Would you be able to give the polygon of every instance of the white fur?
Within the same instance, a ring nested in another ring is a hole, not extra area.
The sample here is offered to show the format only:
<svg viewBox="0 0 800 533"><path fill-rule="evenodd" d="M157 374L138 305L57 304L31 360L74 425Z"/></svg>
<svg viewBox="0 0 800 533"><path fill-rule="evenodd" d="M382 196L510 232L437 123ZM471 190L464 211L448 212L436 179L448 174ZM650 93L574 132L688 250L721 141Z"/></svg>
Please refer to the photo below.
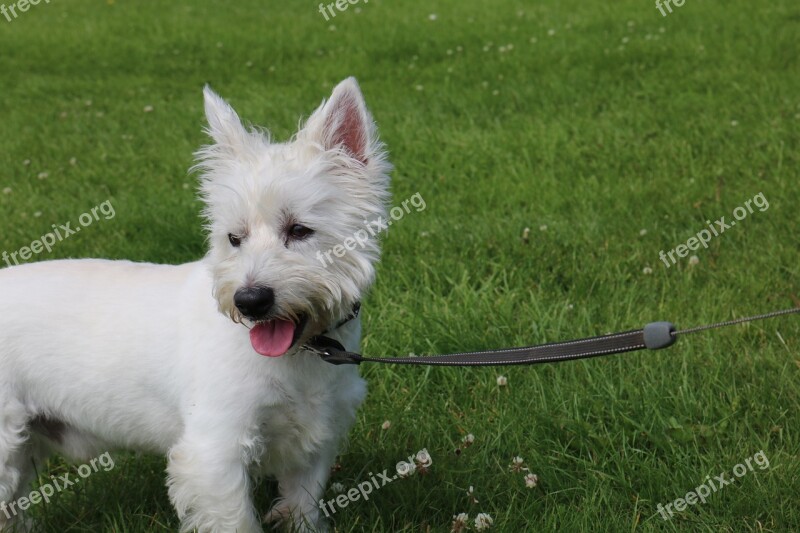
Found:
<svg viewBox="0 0 800 533"><path fill-rule="evenodd" d="M287 520L300 530L325 529L317 507L340 444L353 422L367 389L354 366L333 366L299 347L310 337L336 326L372 283L379 250L375 240L324 267L315 254L341 243L369 220L385 215L390 167L356 82L351 78L341 83L290 143L272 143L266 133L245 129L233 109L207 88L204 94L212 144L197 153L211 250L203 261L177 266L98 260L51 261L0 270L0 503L13 501L27 492L33 464L54 450L78 460L87 460L111 449L126 448L168 454L168 491L185 531L248 533L262 531L251 497L254 481L264 475L277 477L282 497L267 517L271 520ZM277 314L285 318L310 317L302 338L287 354L276 359L259 356L249 343L248 320L240 315L232 300L237 289L257 284L274 288ZM354 319L330 333L352 351L358 349L361 323ZM66 431L58 442L30 426L37 416L65 423ZM287 223L300 223L316 231L306 240L289 242L285 237ZM231 247L228 233L244 236L240 248Z"/></svg>

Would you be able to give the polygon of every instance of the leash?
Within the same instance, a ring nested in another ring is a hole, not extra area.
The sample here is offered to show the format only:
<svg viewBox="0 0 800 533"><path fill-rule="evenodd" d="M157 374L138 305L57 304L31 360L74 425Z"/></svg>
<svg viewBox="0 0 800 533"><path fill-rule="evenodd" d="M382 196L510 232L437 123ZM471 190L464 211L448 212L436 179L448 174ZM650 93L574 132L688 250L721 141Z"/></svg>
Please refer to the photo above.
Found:
<svg viewBox="0 0 800 533"><path fill-rule="evenodd" d="M646 349L655 350L666 348L675 343L679 335L683 335L796 313L800 313L800 307L680 330L669 322L652 322L641 329L583 339L524 347L494 350L455 353L445 355L409 357L367 357L348 351L336 340L323 335L312 338L305 347L319 355L324 361L336 365L369 362L390 364L451 366L481 366L526 365L582 359ZM344 322L357 316L357 311Z"/></svg>

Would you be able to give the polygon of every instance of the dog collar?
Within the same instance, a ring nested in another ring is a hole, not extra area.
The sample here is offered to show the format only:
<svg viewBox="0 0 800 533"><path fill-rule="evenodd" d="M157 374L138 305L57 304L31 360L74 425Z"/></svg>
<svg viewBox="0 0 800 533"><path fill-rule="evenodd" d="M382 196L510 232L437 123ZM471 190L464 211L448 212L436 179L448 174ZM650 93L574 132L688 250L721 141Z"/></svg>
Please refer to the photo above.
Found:
<svg viewBox="0 0 800 533"><path fill-rule="evenodd" d="M341 351L345 350L341 343L329 337L330 333L358 317L360 312L361 302L356 302L353 306L351 313L339 322L333 327L321 334L311 338L304 347L321 355L328 352L328 349L333 348Z"/></svg>
<svg viewBox="0 0 800 533"><path fill-rule="evenodd" d="M322 334L324 335L333 331L339 328L358 317L360 312L361 304L360 302L356 302L353 306L351 313L346 317L339 322L335 326Z"/></svg>

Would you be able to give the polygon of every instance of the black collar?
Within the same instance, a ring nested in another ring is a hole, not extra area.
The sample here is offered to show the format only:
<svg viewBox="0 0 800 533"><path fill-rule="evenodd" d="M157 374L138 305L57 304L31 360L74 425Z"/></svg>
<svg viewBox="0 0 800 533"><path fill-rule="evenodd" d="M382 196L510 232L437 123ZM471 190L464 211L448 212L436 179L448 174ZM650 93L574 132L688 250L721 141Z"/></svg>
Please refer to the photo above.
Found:
<svg viewBox="0 0 800 533"><path fill-rule="evenodd" d="M333 327L329 329L325 332L310 339L305 346L306 349L310 349L320 355L329 354L329 349L334 349L344 353L345 349L338 341L329 337L332 332L358 317L361 306L361 302L356 302L350 314L340 321ZM333 362L328 355L328 361ZM348 360L344 361L342 362L350 362Z"/></svg>
<svg viewBox="0 0 800 533"><path fill-rule="evenodd" d="M327 334L343 326L358 317L360 312L361 304L360 302L356 302L353 306L352 310L350 314L340 321L333 327L327 330L323 335Z"/></svg>

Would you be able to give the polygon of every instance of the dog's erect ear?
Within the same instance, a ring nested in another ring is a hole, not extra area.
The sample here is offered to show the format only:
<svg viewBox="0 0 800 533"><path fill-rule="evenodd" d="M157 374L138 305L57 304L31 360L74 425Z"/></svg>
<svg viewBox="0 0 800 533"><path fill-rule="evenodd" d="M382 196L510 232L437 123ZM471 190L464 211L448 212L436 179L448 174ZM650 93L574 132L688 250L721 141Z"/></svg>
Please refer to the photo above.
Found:
<svg viewBox="0 0 800 533"><path fill-rule="evenodd" d="M338 84L334 89L330 99L314 112L309 119L305 129L306 135L323 146L327 150L342 147L350 156L364 164L368 162L370 144L373 140L374 125L355 77L350 77Z"/></svg>
<svg viewBox="0 0 800 533"><path fill-rule="evenodd" d="M207 132L219 146L231 148L241 145L244 137L247 133L238 116L231 106L215 93L214 93L207 84L204 88L204 104L208 125Z"/></svg>

